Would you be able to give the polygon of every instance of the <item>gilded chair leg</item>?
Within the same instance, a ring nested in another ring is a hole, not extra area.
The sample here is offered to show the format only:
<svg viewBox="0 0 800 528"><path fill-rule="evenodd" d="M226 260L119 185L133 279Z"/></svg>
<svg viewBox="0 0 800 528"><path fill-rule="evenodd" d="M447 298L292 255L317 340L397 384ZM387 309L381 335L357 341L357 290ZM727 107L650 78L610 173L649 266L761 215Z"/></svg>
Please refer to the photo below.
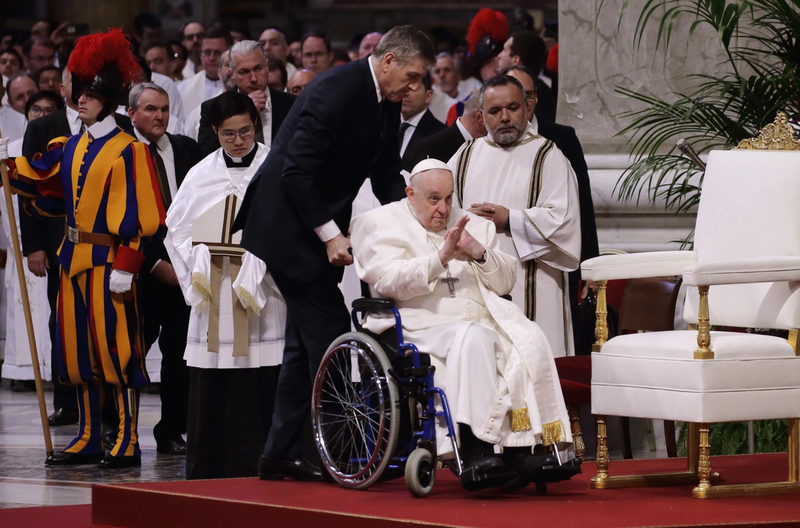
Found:
<svg viewBox="0 0 800 528"><path fill-rule="evenodd" d="M705 423L698 424L699 434L699 448L698 475L700 480L698 485L693 489L693 496L696 498L705 498L707 493L711 488L711 474L710 453L709 430L709 424Z"/></svg>
<svg viewBox="0 0 800 528"><path fill-rule="evenodd" d="M699 450L700 438L698 424L692 423L687 423L687 471L697 474L699 463Z"/></svg>
<svg viewBox="0 0 800 528"><path fill-rule="evenodd" d="M789 469L788 481L794 483L800 483L800 419L788 419L789 437L788 445Z"/></svg>
<svg viewBox="0 0 800 528"><path fill-rule="evenodd" d="M568 413L570 421L571 431L573 438L573 445L576 456L583 461L585 460L585 445L582 436L582 432L579 421L579 408L569 408Z"/></svg>
<svg viewBox="0 0 800 528"><path fill-rule="evenodd" d="M609 459L607 443L606 416L602 415L597 417L597 452L596 456L597 474L591 481L591 487L595 489L601 489L605 488L605 484L609 477L608 475Z"/></svg>

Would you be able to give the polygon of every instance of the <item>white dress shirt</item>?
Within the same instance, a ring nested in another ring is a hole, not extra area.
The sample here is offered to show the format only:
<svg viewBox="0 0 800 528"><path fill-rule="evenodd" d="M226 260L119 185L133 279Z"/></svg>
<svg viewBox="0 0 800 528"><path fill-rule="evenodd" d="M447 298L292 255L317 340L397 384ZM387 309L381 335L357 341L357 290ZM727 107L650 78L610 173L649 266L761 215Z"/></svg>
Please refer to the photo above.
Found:
<svg viewBox="0 0 800 528"><path fill-rule="evenodd" d="M67 105L66 110L66 116L70 129L71 135L77 135L80 131L82 123L79 117L78 111Z"/></svg>
<svg viewBox="0 0 800 528"><path fill-rule="evenodd" d="M272 116L273 110L270 92L268 88L265 90L266 100L265 109L259 112L262 124L262 131L264 139L264 145L271 148L272 133Z"/></svg>
<svg viewBox="0 0 800 528"><path fill-rule="evenodd" d="M326 223L315 228L314 231L323 243L331 240L342 233L334 221L332 219ZM371 56L367 61L369 66L370 72L372 76L376 92L377 101L380 103L383 99L373 64Z"/></svg>
<svg viewBox="0 0 800 528"><path fill-rule="evenodd" d="M460 117L456 120L456 124L464 139L466 141L473 139L472 135L470 134L461 122L461 118Z"/></svg>
<svg viewBox="0 0 800 528"><path fill-rule="evenodd" d="M400 157L403 156L407 148L411 138L415 132L416 128L425 112L426 109L407 120L402 123L408 123L409 125L404 132L400 150Z"/></svg>

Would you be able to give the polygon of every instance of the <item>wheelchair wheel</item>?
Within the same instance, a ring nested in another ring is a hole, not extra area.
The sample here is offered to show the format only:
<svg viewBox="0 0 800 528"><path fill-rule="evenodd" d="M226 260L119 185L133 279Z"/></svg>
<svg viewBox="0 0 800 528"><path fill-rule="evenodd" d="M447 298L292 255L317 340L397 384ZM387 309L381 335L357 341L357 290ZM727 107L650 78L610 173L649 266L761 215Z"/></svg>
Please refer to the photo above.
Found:
<svg viewBox="0 0 800 528"><path fill-rule="evenodd" d="M326 470L338 484L351 489L366 489L378 481L391 460L398 438L400 413L398 392L395 381L389 374L391 363L380 345L372 338L364 333L350 332L339 337L329 348L322 360L315 380L312 398L313 423L316 444Z"/></svg>
<svg viewBox="0 0 800 528"><path fill-rule="evenodd" d="M436 470L436 466L431 453L426 449L416 448L407 459L405 470L405 479L408 490L414 497L423 498L427 496L432 490L435 482Z"/></svg>

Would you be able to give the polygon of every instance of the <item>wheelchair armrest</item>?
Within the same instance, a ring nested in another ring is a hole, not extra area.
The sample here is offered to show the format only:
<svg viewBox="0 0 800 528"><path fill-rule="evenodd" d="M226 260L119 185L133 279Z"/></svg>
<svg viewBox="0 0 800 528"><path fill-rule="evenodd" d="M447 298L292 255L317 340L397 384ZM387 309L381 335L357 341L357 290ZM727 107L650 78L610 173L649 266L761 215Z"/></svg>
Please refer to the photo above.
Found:
<svg viewBox="0 0 800 528"><path fill-rule="evenodd" d="M353 301L352 308L358 311L367 312L374 312L389 311L395 307L395 302L393 299L383 298L361 298Z"/></svg>

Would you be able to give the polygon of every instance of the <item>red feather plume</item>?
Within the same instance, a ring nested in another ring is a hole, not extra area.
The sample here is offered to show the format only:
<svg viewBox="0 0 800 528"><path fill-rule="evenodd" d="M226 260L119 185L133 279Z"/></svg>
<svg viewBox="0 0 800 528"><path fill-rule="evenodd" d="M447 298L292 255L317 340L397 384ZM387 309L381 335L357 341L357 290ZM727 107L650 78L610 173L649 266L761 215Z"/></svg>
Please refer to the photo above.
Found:
<svg viewBox="0 0 800 528"><path fill-rule="evenodd" d="M112 28L106 33L101 33L84 36L77 40L73 51L70 56L67 67L70 72L86 82L93 79L105 64L114 63L122 76L125 85L141 80L142 70L132 53L132 48L127 36L118 28Z"/></svg>
<svg viewBox="0 0 800 528"><path fill-rule="evenodd" d="M493 41L503 42L508 38L509 28L508 22L504 14L498 11L486 8L482 8L471 21L466 38L469 45L471 54L475 53L478 42L484 35L489 34Z"/></svg>

